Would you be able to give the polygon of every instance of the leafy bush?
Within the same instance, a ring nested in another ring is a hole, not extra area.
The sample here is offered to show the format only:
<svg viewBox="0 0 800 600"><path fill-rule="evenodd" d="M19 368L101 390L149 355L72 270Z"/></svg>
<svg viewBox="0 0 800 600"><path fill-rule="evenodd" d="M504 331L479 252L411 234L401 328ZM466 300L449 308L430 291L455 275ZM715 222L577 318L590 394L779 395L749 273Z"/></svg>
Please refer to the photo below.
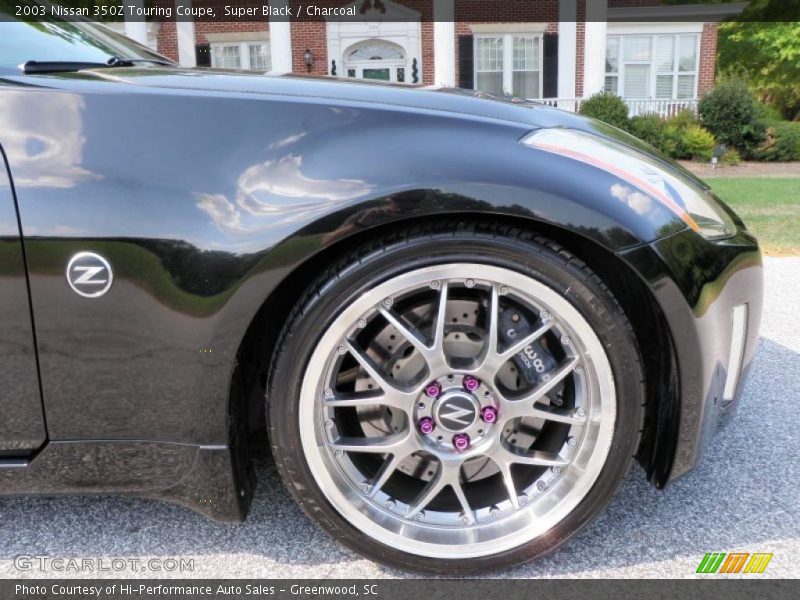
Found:
<svg viewBox="0 0 800 600"><path fill-rule="evenodd" d="M683 141L685 131L691 126L699 126L695 115L693 111L686 108L664 122L665 152L673 158L684 159L692 158L692 154L685 147Z"/></svg>
<svg viewBox="0 0 800 600"><path fill-rule="evenodd" d="M800 122L769 121L764 142L753 151L753 158L765 161L795 161L800 160Z"/></svg>
<svg viewBox="0 0 800 600"><path fill-rule="evenodd" d="M716 144L714 136L707 130L696 124L692 124L685 128L682 133L681 140L681 146L685 153L693 159L701 161L710 161L714 151Z"/></svg>
<svg viewBox="0 0 800 600"><path fill-rule="evenodd" d="M684 129L690 125L695 124L699 124L697 117L693 111L687 108L682 110L667 120L667 123L675 126L679 129Z"/></svg>
<svg viewBox="0 0 800 600"><path fill-rule="evenodd" d="M666 134L666 124L662 118L657 114L653 113L631 117L629 125L629 132L633 135L646 142L664 153L669 154L674 151L674 144L672 144Z"/></svg>
<svg viewBox="0 0 800 600"><path fill-rule="evenodd" d="M756 104L756 117L765 124L771 121L781 121L783 118L779 110L763 102L759 101Z"/></svg>
<svg viewBox="0 0 800 600"><path fill-rule="evenodd" d="M592 117L624 130L628 128L628 107L623 99L613 94L603 92L594 95L582 103L578 112L585 116Z"/></svg>
<svg viewBox="0 0 800 600"><path fill-rule="evenodd" d="M741 157L738 151L734 148L730 148L724 152L720 159L723 164L730 166L738 166L741 162Z"/></svg>
<svg viewBox="0 0 800 600"><path fill-rule="evenodd" d="M741 152L749 156L754 148L765 140L765 128L763 122L759 119L755 97L743 83L736 81L731 81L718 86L705 95L700 101L698 107L700 122L720 143L737 148Z"/></svg>

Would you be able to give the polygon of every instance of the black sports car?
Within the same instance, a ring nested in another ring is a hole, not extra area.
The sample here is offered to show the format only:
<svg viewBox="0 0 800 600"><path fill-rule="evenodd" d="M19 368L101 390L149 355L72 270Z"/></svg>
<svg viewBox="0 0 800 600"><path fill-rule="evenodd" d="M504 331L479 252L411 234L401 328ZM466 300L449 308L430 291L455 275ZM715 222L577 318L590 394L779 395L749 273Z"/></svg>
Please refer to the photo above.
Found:
<svg viewBox="0 0 800 600"><path fill-rule="evenodd" d="M81 22L0 23L0 310L0 494L125 493L173 501L222 521L245 519L255 484L251 463L253 444L267 437L285 486L307 514L335 538L373 559L411 569L455 574L516 564L556 548L604 509L635 459L660 488L692 468L721 420L733 411L756 344L762 300L762 266L757 242L737 217L700 180L614 127L539 105L458 90L184 69L101 27Z"/></svg>

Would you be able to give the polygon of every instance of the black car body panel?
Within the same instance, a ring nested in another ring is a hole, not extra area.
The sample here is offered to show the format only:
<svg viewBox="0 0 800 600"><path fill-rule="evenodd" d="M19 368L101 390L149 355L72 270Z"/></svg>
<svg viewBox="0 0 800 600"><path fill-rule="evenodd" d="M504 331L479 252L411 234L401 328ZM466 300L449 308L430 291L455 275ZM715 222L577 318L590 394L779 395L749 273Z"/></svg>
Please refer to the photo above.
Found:
<svg viewBox="0 0 800 600"><path fill-rule="evenodd" d="M669 326L672 349L677 363L677 383L680 401L677 407L664 402L659 420L662 425L649 432L653 439L644 441L661 450L653 452L647 473L659 488L693 468L718 427L736 408L758 341L763 298L763 269L761 256L755 237L742 230L724 243L707 241L685 229L652 244L619 253L621 257L645 279ZM732 309L740 304L748 306L741 374L735 398L725 401L723 396L732 336ZM674 453L664 452L664 448L674 448Z"/></svg>
<svg viewBox="0 0 800 600"><path fill-rule="evenodd" d="M3 384L0 394L0 459L40 447L46 438L40 393L24 255L11 181L2 152L0 152L0 380Z"/></svg>
<svg viewBox="0 0 800 600"><path fill-rule="evenodd" d="M714 369L725 362L725 324L732 302L752 304L747 360L752 355L760 306L760 261L756 243L745 231L727 242L709 242L689 230L675 214L659 204L644 217L608 193L618 180L614 175L560 156L522 146L517 140L538 127L569 127L608 136L623 136L605 125L548 108L482 98L462 92L176 69L126 68L54 75L0 75L0 138L15 183L29 277L48 443L20 449L13 469L0 467L0 493L122 491L175 500L221 520L238 520L245 516L252 488L242 444L241 413L232 400L238 351L259 313L298 271L319 268L339 249L366 235L383 235L392 225L433 219L502 219L568 233L622 260L644 282L663 313L673 345L678 387L663 392L666 419L641 460L659 486L691 468L716 421ZM71 292L63 271L71 256L84 249L104 255L115 269L115 282L107 295L90 301ZM12 277L3 276L1 294L23 280L19 265ZM18 231L5 227L3 245L19 245ZM702 265L688 281L684 276L687 261ZM279 329L281 314L269 315L264 322ZM0 211L8 211L12 200L0 195Z"/></svg>

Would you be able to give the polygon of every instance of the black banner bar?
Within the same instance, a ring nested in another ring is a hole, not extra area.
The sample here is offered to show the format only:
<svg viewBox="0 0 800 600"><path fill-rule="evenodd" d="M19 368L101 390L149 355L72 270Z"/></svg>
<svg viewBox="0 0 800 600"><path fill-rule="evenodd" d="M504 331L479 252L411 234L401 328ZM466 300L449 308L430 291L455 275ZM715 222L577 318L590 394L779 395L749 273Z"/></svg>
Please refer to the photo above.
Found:
<svg viewBox="0 0 800 600"><path fill-rule="evenodd" d="M413 21L432 22L438 15L450 13L439 11L438 3L453 3L452 13L458 21L460 15L479 14L483 6L497 16L497 22L524 22L531 19L527 15L558 8L558 0L429 0L420 12L420 2L413 2L413 10L397 10L396 6L403 7L403 0L395 0L390 7L381 0L148 0L142 2L135 0L0 0L0 21L12 20L42 21L80 18L101 21L162 21L191 20L199 22L332 21ZM608 5L604 11L586 10L583 21L634 22L718 22L734 20L741 22L787 22L800 21L800 0L751 0L747 2L728 0L695 0L687 2L672 0L629 0L623 4L606 0L590 0Z"/></svg>
<svg viewBox="0 0 800 600"><path fill-rule="evenodd" d="M241 599L308 600L315 599L358 600L468 600L472 599L535 600L602 600L684 598L688 600L751 600L787 600L797 598L800 588L799 580L725 579L718 575L701 580L498 580L490 579L462 580L215 580L0 580L0 597L4 600L113 600L154 599L162 600Z"/></svg>

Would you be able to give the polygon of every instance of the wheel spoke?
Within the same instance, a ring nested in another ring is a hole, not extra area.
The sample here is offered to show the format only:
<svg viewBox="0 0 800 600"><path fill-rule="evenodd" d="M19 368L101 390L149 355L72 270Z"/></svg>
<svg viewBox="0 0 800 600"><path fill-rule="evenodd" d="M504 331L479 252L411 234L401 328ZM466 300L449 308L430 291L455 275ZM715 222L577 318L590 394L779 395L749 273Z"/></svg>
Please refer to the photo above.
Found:
<svg viewBox="0 0 800 600"><path fill-rule="evenodd" d="M538 407L534 406L528 414L532 417L570 425L580 424L584 422L585 418L578 415L576 411L572 410L561 410L550 407Z"/></svg>
<svg viewBox="0 0 800 600"><path fill-rule="evenodd" d="M479 364L475 369L475 371L494 374L503 364L507 359L503 360L498 352L499 334L498 336L499 324L499 294L496 286L492 284L486 309L487 315L486 340Z"/></svg>
<svg viewBox="0 0 800 600"><path fill-rule="evenodd" d="M573 372L579 361L577 357L570 357L565 363L561 365L555 373L551 374L549 379L538 386L529 394L520 400L528 403L537 401L543 397L569 375Z"/></svg>
<svg viewBox="0 0 800 600"><path fill-rule="evenodd" d="M361 393L353 394L338 394L332 397L323 399L325 406L331 408L385 406L408 412L411 408L413 400L408 398L405 394L390 391L386 393L375 393L365 394Z"/></svg>
<svg viewBox="0 0 800 600"><path fill-rule="evenodd" d="M406 516L412 519L425 509L430 502L443 490L447 483L443 473L444 469L441 465L440 468L431 480L409 506Z"/></svg>
<svg viewBox="0 0 800 600"><path fill-rule="evenodd" d="M446 313L449 290L449 286L447 281L443 281L441 285L436 321L434 326L433 349L444 355L444 333L446 322Z"/></svg>
<svg viewBox="0 0 800 600"><path fill-rule="evenodd" d="M519 464L531 466L554 467L561 467L569 465L569 461L554 453L540 451L524 452L516 452L504 447L499 451L496 462L499 464L504 462L507 466L510 464Z"/></svg>
<svg viewBox="0 0 800 600"><path fill-rule="evenodd" d="M498 345L498 331L499 309L499 297L497 287L494 285L491 286L489 301L487 305L487 315L488 319L487 336L487 346L486 350L487 354L493 356L497 355Z"/></svg>
<svg viewBox="0 0 800 600"><path fill-rule="evenodd" d="M394 315L391 311L384 308L379 308L380 312L390 324L394 326L402 336L416 348L428 361L433 348L426 345L418 331L412 327L403 322L400 317Z"/></svg>
<svg viewBox="0 0 800 600"><path fill-rule="evenodd" d="M495 463L499 469L510 501L514 509L519 508L519 499L509 463L504 461L495 461Z"/></svg>
<svg viewBox="0 0 800 600"><path fill-rule="evenodd" d="M500 411L501 418L505 421L518 418L530 417L555 422L572 425L576 425L584 423L587 419L583 416L579 416L578 412L574 410L563 410L544 405L538 406L525 399L521 400L502 400Z"/></svg>
<svg viewBox="0 0 800 600"><path fill-rule="evenodd" d="M451 482L450 485L458 499L463 511L463 515L466 520L465 525L472 525L475 521L474 512L469 504L462 486L457 476L455 482Z"/></svg>
<svg viewBox="0 0 800 600"><path fill-rule="evenodd" d="M549 320L530 334L522 339L514 343L501 353L498 354L500 358L504 363L532 343L536 341L540 338L552 328L554 324L553 320Z"/></svg>
<svg viewBox="0 0 800 600"><path fill-rule="evenodd" d="M403 392L393 385L385 375L381 373L378 367L366 353L355 346L350 340L345 341L347 348L351 354L364 369L367 373L381 388L385 392L394 391Z"/></svg>
<svg viewBox="0 0 800 600"><path fill-rule="evenodd" d="M346 452L376 453L385 454L396 454L404 451L408 451L410 436L408 432L392 434L386 436L374 437L342 437L329 445L335 450L340 450Z"/></svg>
<svg viewBox="0 0 800 600"><path fill-rule="evenodd" d="M372 498L379 492L396 470L406 455L395 453L386 460L378 473L372 482L369 497Z"/></svg>

